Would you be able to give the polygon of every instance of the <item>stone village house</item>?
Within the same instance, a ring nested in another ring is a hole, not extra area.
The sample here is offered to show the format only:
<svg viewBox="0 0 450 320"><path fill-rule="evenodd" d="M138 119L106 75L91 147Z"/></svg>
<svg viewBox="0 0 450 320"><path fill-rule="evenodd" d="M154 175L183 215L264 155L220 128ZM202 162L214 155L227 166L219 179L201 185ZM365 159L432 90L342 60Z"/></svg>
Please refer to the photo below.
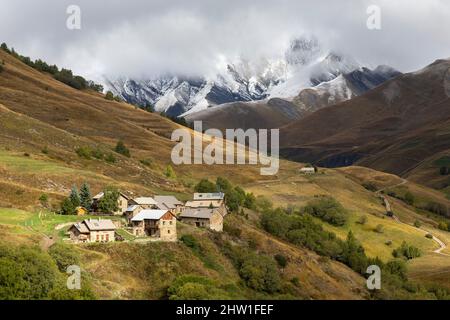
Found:
<svg viewBox="0 0 450 320"><path fill-rule="evenodd" d="M194 193L194 197L192 201L188 201L185 205L186 209L189 208L213 208L218 210L223 217L227 215L227 211L225 203L225 197L224 193Z"/></svg>
<svg viewBox="0 0 450 320"><path fill-rule="evenodd" d="M177 220L174 214L167 210L161 210L147 209L139 212L136 216L131 219L131 224L134 236L148 236L152 237L157 238L163 241L177 241L177 233L176 224Z"/></svg>
<svg viewBox="0 0 450 320"><path fill-rule="evenodd" d="M223 222L224 218L219 208L186 208L179 216L180 221L184 223L193 225L197 227L208 228L212 230L220 232L223 231Z"/></svg>
<svg viewBox="0 0 450 320"><path fill-rule="evenodd" d="M95 219L88 219L81 222L76 223L71 226L68 231L70 235L70 239L75 242L111 242L115 241L115 231L117 227L111 220Z"/></svg>

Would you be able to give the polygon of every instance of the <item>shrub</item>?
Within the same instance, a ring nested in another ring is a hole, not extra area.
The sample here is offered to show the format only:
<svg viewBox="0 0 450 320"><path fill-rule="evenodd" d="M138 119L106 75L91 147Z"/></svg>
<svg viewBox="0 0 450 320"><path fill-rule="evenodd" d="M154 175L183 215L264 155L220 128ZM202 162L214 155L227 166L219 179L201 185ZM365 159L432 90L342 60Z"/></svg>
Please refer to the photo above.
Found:
<svg viewBox="0 0 450 320"><path fill-rule="evenodd" d="M167 178L172 179L176 179L176 174L174 170L171 165L168 165L166 168L165 175Z"/></svg>
<svg viewBox="0 0 450 320"><path fill-rule="evenodd" d="M91 148L86 146L83 146L76 149L76 151L77 155L81 158L83 158L89 160L91 159Z"/></svg>
<svg viewBox="0 0 450 320"><path fill-rule="evenodd" d="M260 256L256 254L248 254L245 260L241 264L239 269L239 273L241 277L245 280L246 284L251 288L258 291L263 291L268 293L272 293L276 292L280 289L281 285L281 281L274 261L265 256Z"/></svg>
<svg viewBox="0 0 450 320"><path fill-rule="evenodd" d="M276 254L274 257L274 258L278 264L281 268L285 268L287 266L288 262L288 260L284 255L280 254Z"/></svg>
<svg viewBox="0 0 450 320"><path fill-rule="evenodd" d="M188 247L192 249L197 252L200 250L200 245L195 237L191 235L183 235L180 239L181 243L182 242Z"/></svg>
<svg viewBox="0 0 450 320"><path fill-rule="evenodd" d="M362 225L365 225L368 221L368 219L366 215L363 215L358 219L358 223Z"/></svg>
<svg viewBox="0 0 450 320"><path fill-rule="evenodd" d="M126 156L126 157L130 157L131 155L129 149L125 146L124 142L120 140L117 144L114 150L117 153Z"/></svg>
<svg viewBox="0 0 450 320"><path fill-rule="evenodd" d="M47 146L45 146L41 151L42 153L47 155L49 152L49 150Z"/></svg>
<svg viewBox="0 0 450 320"><path fill-rule="evenodd" d="M429 239L433 239L433 235L429 233L427 233L425 237Z"/></svg>
<svg viewBox="0 0 450 320"><path fill-rule="evenodd" d="M370 182L365 182L367 183L363 183L363 187L368 190L373 192L377 191L377 187L374 183Z"/></svg>
<svg viewBox="0 0 450 320"><path fill-rule="evenodd" d="M400 247L392 251L393 256L397 258L406 258L404 259L410 260L421 256L421 250L416 247L409 245L404 241Z"/></svg>
<svg viewBox="0 0 450 320"><path fill-rule="evenodd" d="M112 153L108 153L105 158L105 161L108 163L116 163L116 161L117 161L115 157Z"/></svg>
<svg viewBox="0 0 450 320"><path fill-rule="evenodd" d="M140 160L140 163L148 167L151 167L153 165L153 161L149 159L144 159Z"/></svg>
<svg viewBox="0 0 450 320"><path fill-rule="evenodd" d="M421 224L420 220L415 220L414 225L416 228L420 228L422 224Z"/></svg>
<svg viewBox="0 0 450 320"><path fill-rule="evenodd" d="M111 101L115 100L114 99L114 95L111 91L107 91L105 95L105 99Z"/></svg>
<svg viewBox="0 0 450 320"><path fill-rule="evenodd" d="M239 238L241 236L241 232L242 232L240 228L236 227L230 223L224 223L223 228L224 232L225 232L232 236Z"/></svg>
<svg viewBox="0 0 450 320"><path fill-rule="evenodd" d="M39 198L39 200L41 204L42 207L47 208L48 208L49 204L49 198L47 194L42 194Z"/></svg>
<svg viewBox="0 0 450 320"><path fill-rule="evenodd" d="M448 224L446 222L442 221L440 221L438 225L438 228L441 230L448 231Z"/></svg>
<svg viewBox="0 0 450 320"><path fill-rule="evenodd" d="M72 265L79 265L79 256L71 247L58 243L54 243L49 249L49 253L55 262L61 272L65 273L68 267Z"/></svg>
<svg viewBox="0 0 450 320"><path fill-rule="evenodd" d="M413 205L415 201L415 199L414 195L410 192L408 190L404 196L404 201L409 205Z"/></svg>
<svg viewBox="0 0 450 320"><path fill-rule="evenodd" d="M393 244L392 240L387 240L385 243L385 245L390 246Z"/></svg>
<svg viewBox="0 0 450 320"><path fill-rule="evenodd" d="M206 300L211 299L222 300L230 298L226 291L216 286L214 282L209 279L205 277L188 275L184 275L177 278L170 286L167 291L168 296L170 300Z"/></svg>
<svg viewBox="0 0 450 320"><path fill-rule="evenodd" d="M202 193L206 193L217 192L217 190L216 185L207 179L203 179L194 187L195 191L195 192Z"/></svg>
<svg viewBox="0 0 450 320"><path fill-rule="evenodd" d="M347 219L347 213L340 203L333 198L329 196L322 196L309 202L303 210L305 212L321 219L324 221L336 226L342 226L346 223Z"/></svg>
<svg viewBox="0 0 450 320"><path fill-rule="evenodd" d="M380 234L384 232L384 226L382 224L378 224L375 229L375 232L380 233Z"/></svg>

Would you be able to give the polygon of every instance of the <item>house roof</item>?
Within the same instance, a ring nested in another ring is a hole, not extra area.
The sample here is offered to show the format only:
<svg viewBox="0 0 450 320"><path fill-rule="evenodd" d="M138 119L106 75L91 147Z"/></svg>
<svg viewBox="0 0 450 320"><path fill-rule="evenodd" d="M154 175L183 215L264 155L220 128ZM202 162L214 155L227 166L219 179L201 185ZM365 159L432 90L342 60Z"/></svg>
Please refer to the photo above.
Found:
<svg viewBox="0 0 450 320"><path fill-rule="evenodd" d="M82 222L77 222L79 223L76 223L72 226L74 227L81 233L89 233L89 230L86 225Z"/></svg>
<svg viewBox="0 0 450 320"><path fill-rule="evenodd" d="M162 210L167 209L174 209L178 206L182 205L182 201L181 203L176 197L172 196L165 196L157 195L159 196L155 196L154 198L157 203L158 208Z"/></svg>
<svg viewBox="0 0 450 320"><path fill-rule="evenodd" d="M132 205L128 206L128 207L126 211L129 212L136 210L138 207L139 209L139 205Z"/></svg>
<svg viewBox="0 0 450 320"><path fill-rule="evenodd" d="M194 193L194 200L223 200L225 195L223 194L225 193Z"/></svg>
<svg viewBox="0 0 450 320"><path fill-rule="evenodd" d="M116 227L112 221L107 219L103 220L104 219L87 219L89 220L84 220L83 222L90 231L112 230L116 230Z"/></svg>
<svg viewBox="0 0 450 320"><path fill-rule="evenodd" d="M167 210L142 210L133 218L130 220L133 222L137 222L145 220L159 220L169 211Z"/></svg>
<svg viewBox="0 0 450 320"><path fill-rule="evenodd" d="M104 195L104 192L101 192L99 193L93 197L93 200L97 200L101 199Z"/></svg>
<svg viewBox="0 0 450 320"><path fill-rule="evenodd" d="M210 219L217 211L217 209L201 208L188 208L179 216L182 218L193 218Z"/></svg>
<svg viewBox="0 0 450 320"><path fill-rule="evenodd" d="M93 197L93 200L99 200L104 197L104 192L101 192L99 193ZM125 194L121 192L119 192L119 196L120 195L128 200L131 198Z"/></svg>
<svg viewBox="0 0 450 320"><path fill-rule="evenodd" d="M140 205L157 205L157 202L151 197L139 197L132 200L134 201L134 202Z"/></svg>
<svg viewBox="0 0 450 320"><path fill-rule="evenodd" d="M190 201L186 202L185 206L187 207L196 208L200 208L205 207L203 208L208 208L212 205L213 208L216 208L221 207L222 203L223 204L222 200L196 200L194 201Z"/></svg>

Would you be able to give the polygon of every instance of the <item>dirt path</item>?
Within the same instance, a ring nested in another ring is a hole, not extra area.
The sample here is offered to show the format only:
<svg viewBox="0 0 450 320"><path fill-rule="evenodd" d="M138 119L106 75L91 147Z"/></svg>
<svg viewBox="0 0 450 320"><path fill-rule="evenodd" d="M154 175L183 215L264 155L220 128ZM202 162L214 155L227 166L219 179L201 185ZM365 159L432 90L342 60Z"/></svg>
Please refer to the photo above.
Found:
<svg viewBox="0 0 450 320"><path fill-rule="evenodd" d="M429 231L425 229L419 228L401 221L395 214L393 214L392 208L389 201L387 197L381 194L381 192L385 190L390 188L394 188L405 184L407 183L407 180L402 178L402 182L392 186L381 189L377 191L376 192L383 201L385 206L386 212L392 214L392 218L398 223L411 227L412 227L424 233L424 235L431 234L433 238L431 239L434 240L439 246L440 247L432 252L443 256L449 256L450 258L450 254L446 254L441 252L447 247L445 243L444 242Z"/></svg>

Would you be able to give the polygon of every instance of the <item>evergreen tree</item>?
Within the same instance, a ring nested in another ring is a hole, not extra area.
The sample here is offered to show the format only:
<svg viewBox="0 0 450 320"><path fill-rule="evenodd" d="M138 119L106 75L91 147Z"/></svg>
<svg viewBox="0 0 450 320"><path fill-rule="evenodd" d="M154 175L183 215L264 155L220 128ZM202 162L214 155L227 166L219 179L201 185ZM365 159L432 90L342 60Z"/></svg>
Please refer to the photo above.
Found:
<svg viewBox="0 0 450 320"><path fill-rule="evenodd" d="M80 197L76 186L73 186L69 198L71 202L75 208L79 207L81 204Z"/></svg>
<svg viewBox="0 0 450 320"><path fill-rule="evenodd" d="M80 190L80 198L81 206L82 206L87 209L91 209L90 208L92 204L92 198L89 185L87 183L83 183Z"/></svg>
<svg viewBox="0 0 450 320"><path fill-rule="evenodd" d="M60 214L65 215L71 215L75 214L75 209L76 209L72 202L70 198L65 198L61 204L60 213Z"/></svg>

